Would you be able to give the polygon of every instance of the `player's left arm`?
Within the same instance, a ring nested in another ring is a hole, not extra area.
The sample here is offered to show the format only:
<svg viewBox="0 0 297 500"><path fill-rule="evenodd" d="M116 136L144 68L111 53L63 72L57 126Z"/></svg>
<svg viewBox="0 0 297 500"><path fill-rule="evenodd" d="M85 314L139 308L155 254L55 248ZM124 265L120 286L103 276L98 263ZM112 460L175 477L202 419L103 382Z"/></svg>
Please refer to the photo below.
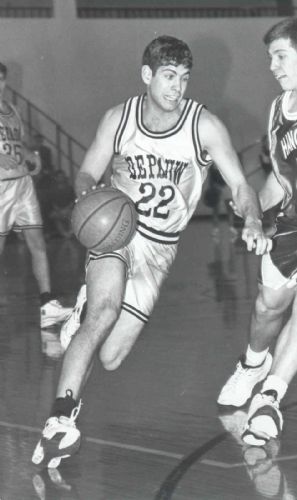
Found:
<svg viewBox="0 0 297 500"><path fill-rule="evenodd" d="M29 134L26 132L23 121L21 115L16 107L11 105L14 109L15 113L19 119L20 126L21 140L21 150L17 159L18 163L24 164L26 167L28 172L30 176L38 175L41 170L41 160L39 152L37 150L33 150L29 145L31 141Z"/></svg>
<svg viewBox="0 0 297 500"><path fill-rule="evenodd" d="M238 213L244 220L244 227L242 233L242 238L246 243L249 251L255 248L256 255L261 255L271 248L271 240L265 236L262 226L262 213L259 201L255 191L248 183L245 177L237 154L233 146L228 132L224 124L214 115L207 110L203 110L200 121L200 137L203 149L206 150L218 168L226 183L231 189L233 201L236 207Z"/></svg>

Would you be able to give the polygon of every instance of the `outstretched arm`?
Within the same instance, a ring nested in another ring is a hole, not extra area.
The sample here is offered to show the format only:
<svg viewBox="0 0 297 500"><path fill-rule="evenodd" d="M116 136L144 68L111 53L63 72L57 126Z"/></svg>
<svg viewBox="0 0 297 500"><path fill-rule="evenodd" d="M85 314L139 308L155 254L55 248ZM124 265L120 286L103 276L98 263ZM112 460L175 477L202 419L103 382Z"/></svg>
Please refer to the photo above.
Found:
<svg viewBox="0 0 297 500"><path fill-rule="evenodd" d="M239 214L244 220L244 228L242 234L242 238L246 243L249 251L255 248L256 254L261 255L271 248L271 240L265 236L262 226L262 212L258 198L254 190L248 183L245 177L237 154L232 144L228 131L221 121L214 115L207 110L203 110L200 123L200 135L203 148L207 151L210 156L217 166L226 182L231 189L233 201Z"/></svg>

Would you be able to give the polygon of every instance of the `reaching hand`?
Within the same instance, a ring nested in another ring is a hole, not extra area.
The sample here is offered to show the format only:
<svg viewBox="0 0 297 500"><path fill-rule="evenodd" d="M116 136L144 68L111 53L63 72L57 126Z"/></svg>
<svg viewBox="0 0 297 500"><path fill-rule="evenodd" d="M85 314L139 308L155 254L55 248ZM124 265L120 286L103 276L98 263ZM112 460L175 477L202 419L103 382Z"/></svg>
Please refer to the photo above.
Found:
<svg viewBox="0 0 297 500"><path fill-rule="evenodd" d="M246 222L242 232L242 239L246 242L247 246L247 250L250 251L255 250L256 255L262 255L265 253L270 251L272 247L272 240L268 237L267 237L263 231L262 224L260 221L254 221L250 222Z"/></svg>

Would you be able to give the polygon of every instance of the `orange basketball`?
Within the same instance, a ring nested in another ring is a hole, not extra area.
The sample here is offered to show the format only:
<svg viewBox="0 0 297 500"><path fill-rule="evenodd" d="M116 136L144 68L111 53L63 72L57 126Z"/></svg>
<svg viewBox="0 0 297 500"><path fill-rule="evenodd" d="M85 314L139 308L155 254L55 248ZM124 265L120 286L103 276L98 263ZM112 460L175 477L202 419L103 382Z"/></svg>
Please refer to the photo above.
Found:
<svg viewBox="0 0 297 500"><path fill-rule="evenodd" d="M124 192L112 187L102 187L91 191L77 201L72 212L72 225L74 233L81 244L89 250L97 252L109 252L117 250L125 246L131 241L136 229L137 215L133 201Z"/></svg>

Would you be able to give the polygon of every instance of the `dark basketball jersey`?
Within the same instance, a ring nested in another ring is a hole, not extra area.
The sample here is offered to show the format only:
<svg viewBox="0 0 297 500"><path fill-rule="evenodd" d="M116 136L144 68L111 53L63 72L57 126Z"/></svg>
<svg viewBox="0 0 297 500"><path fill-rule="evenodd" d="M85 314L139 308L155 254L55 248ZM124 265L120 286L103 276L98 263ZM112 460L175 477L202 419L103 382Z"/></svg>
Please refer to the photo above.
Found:
<svg viewBox="0 0 297 500"><path fill-rule="evenodd" d="M296 191L297 179L297 113L293 113L289 111L289 102L290 92L284 92L274 100L271 110L269 122L269 134L271 150L271 155L273 170L279 182L283 188L285 193L281 209L285 214L291 217L297 215L297 195Z"/></svg>

